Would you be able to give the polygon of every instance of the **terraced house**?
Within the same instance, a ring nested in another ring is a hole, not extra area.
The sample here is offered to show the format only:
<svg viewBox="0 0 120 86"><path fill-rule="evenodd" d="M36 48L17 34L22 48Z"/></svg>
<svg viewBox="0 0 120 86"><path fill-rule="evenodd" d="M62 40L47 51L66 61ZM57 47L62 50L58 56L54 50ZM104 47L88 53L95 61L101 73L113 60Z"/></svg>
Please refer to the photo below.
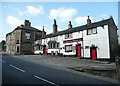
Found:
<svg viewBox="0 0 120 86"><path fill-rule="evenodd" d="M103 20L95 22L93 22L93 24L88 15L88 19L86 20L87 24L81 26L73 27L70 20L67 29L62 31L58 31L57 29L57 25L56 20L54 20L53 29L53 33L45 35L35 42L36 46L35 47L35 54L41 53L42 54L47 54L58 55L60 54L65 56L69 55L70 56L76 56L80 58L92 59L94 60L99 59L103 59L114 60L115 54L117 53L118 49L118 42L117 27L114 22L113 18L111 17L108 19Z"/></svg>
<svg viewBox="0 0 120 86"><path fill-rule="evenodd" d="M13 30L13 31L7 34L6 35L6 52L12 54L33 54L34 52L34 41L41 37L42 37L43 32L45 34L47 33L44 31L42 31L33 27L31 27L31 22L28 21L30 20L25 20L24 25L19 26Z"/></svg>

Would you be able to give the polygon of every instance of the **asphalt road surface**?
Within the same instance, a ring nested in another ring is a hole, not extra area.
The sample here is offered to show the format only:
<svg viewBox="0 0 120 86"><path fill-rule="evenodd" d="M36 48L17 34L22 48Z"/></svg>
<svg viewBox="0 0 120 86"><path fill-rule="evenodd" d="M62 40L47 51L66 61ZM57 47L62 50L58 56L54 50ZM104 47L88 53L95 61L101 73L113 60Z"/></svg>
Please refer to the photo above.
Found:
<svg viewBox="0 0 120 86"><path fill-rule="evenodd" d="M2 61L2 82L3 86L7 84L9 85L10 84L14 84L12 85L18 84L23 86L24 84L25 86L28 85L33 84L33 86L37 85L41 86L42 85L55 86L68 85L72 85L89 84L102 84L102 86L108 84L114 84L112 83L101 80L97 80L99 79L92 78L85 76L80 75L73 73L61 70L60 70L53 68L42 65L37 64L33 63L23 60L13 57L12 56L3 54L2 57L3 58L0 58L1 63Z"/></svg>

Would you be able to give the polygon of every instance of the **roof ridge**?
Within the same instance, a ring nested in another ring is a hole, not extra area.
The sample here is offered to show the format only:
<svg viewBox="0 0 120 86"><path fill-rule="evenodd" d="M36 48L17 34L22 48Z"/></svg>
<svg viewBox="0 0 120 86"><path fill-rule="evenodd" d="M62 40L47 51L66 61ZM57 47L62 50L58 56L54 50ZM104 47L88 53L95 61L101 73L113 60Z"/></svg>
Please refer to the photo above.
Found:
<svg viewBox="0 0 120 86"><path fill-rule="evenodd" d="M59 31L53 34L53 33L48 34L40 38L41 39L47 38L59 35L62 35L62 31L64 33L66 32L64 31L69 31L65 33L68 34L66 33L72 33L72 30L74 32L78 31L87 29L91 27L100 26L102 22L103 25L104 24L112 19L113 21L113 18L111 16L110 18L103 20L97 21L90 24L92 25L89 25L85 24L80 26L74 27L70 29L66 29L61 31ZM98 24L98 25L97 26L97 24ZM80 29L81 28L83 29ZM84 28L85 28L86 29L84 29Z"/></svg>

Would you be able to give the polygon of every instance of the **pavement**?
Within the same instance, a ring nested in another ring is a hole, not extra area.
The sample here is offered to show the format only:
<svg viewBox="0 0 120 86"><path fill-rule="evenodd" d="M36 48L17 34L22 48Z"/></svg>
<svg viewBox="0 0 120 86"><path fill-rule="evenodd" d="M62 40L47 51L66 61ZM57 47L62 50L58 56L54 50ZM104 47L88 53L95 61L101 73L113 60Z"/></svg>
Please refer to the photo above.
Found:
<svg viewBox="0 0 120 86"><path fill-rule="evenodd" d="M116 66L115 62L109 63L111 62L105 61L93 60L85 59L81 59L77 57L63 57L59 56L45 55L21 55L20 59L28 60L39 64L40 63L44 63L52 66L56 66L60 67L69 68L79 67L84 69L88 69L101 70L116 70ZM19 55L18 56L19 58Z"/></svg>

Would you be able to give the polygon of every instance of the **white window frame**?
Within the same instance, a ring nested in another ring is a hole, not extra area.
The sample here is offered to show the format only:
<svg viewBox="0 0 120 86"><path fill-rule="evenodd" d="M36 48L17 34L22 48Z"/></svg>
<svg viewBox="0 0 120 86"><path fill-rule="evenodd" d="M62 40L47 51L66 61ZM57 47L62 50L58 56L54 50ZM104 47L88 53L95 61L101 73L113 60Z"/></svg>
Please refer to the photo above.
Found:
<svg viewBox="0 0 120 86"><path fill-rule="evenodd" d="M30 37L30 33L28 32L25 33L26 39L28 39L29 41Z"/></svg>
<svg viewBox="0 0 120 86"><path fill-rule="evenodd" d="M88 29L87 30L87 35L97 34L97 26L96 28Z"/></svg>
<svg viewBox="0 0 120 86"><path fill-rule="evenodd" d="M70 45L65 45L65 52L72 52L72 44Z"/></svg>
<svg viewBox="0 0 120 86"><path fill-rule="evenodd" d="M97 32L97 28L93 28L92 31L93 34L96 34Z"/></svg>
<svg viewBox="0 0 120 86"><path fill-rule="evenodd" d="M87 35L91 35L92 33L92 29L88 29L87 31Z"/></svg>
<svg viewBox="0 0 120 86"><path fill-rule="evenodd" d="M67 34L65 34L65 39L73 38L73 34L71 33Z"/></svg>

